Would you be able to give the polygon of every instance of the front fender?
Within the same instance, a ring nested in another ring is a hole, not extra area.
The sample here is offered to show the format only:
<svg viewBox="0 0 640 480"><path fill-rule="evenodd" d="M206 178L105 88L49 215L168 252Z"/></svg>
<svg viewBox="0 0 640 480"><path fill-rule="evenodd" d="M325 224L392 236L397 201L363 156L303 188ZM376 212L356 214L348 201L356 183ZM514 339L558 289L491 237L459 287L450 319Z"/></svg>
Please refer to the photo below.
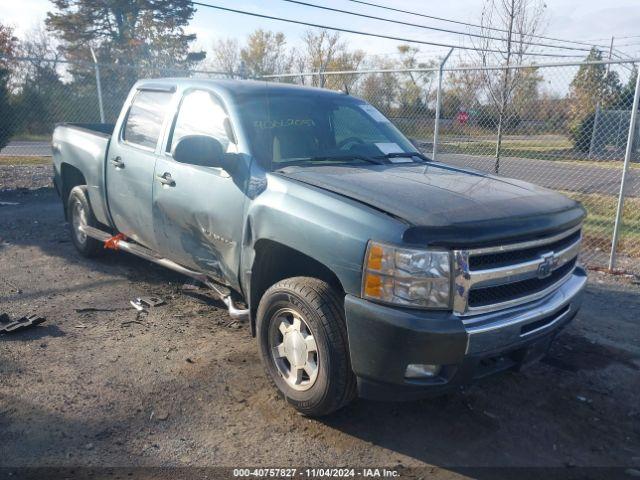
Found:
<svg viewBox="0 0 640 480"><path fill-rule="evenodd" d="M252 201L247 212L247 225L245 230L250 231L250 238L245 244L242 257L243 289L247 291L255 253L253 247L258 240L265 239L275 241L300 252L323 264L335 274L346 293L360 296L362 264L367 242L371 239L400 243L407 224L367 205L323 189L311 186L273 174L266 174L267 188Z"/></svg>

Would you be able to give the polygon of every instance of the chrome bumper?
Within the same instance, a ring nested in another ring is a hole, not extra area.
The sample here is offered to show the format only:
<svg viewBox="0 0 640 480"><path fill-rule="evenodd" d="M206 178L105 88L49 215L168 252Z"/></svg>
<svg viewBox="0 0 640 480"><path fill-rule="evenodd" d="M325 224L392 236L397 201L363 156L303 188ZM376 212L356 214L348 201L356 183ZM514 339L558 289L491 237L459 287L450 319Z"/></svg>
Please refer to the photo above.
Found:
<svg viewBox="0 0 640 480"><path fill-rule="evenodd" d="M498 312L470 317L463 317L462 321L468 336L466 354L474 354L496 350L521 343L549 332L565 323L573 317L579 308L581 299L579 295L585 286L587 279L587 275L584 269L577 267L566 281L558 288L547 296L536 301Z"/></svg>

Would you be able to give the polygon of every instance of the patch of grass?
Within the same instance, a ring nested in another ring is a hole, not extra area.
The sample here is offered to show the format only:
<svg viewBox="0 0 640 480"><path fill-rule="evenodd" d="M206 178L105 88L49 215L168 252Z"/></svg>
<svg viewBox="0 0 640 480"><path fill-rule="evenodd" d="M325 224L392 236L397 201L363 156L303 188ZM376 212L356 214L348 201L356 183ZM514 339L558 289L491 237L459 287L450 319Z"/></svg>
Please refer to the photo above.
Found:
<svg viewBox="0 0 640 480"><path fill-rule="evenodd" d="M585 245L606 249L610 249L615 221L618 200L617 196L597 194L589 194L566 191L562 191L563 194L581 202L586 209L588 213L584 229ZM640 256L640 198L634 197L626 197L624 206L623 219L620 231L618 250L632 256Z"/></svg>
<svg viewBox="0 0 640 480"><path fill-rule="evenodd" d="M51 142L51 134L41 134L21 133L23 134L18 134L12 137L10 141L38 141Z"/></svg>
<svg viewBox="0 0 640 480"><path fill-rule="evenodd" d="M0 156L0 165L34 165L51 164L52 160L51 157L35 156Z"/></svg>
<svg viewBox="0 0 640 480"><path fill-rule="evenodd" d="M537 139L529 140L504 140L501 153L502 157L514 157L520 159L546 160L563 163L595 166L606 168L621 169L623 165L623 160L613 161L609 160L599 161L586 158L582 152L575 151L568 140L554 140L544 141ZM496 146L495 142L474 141L466 142L454 141L448 142L443 138L441 150L442 153L451 153L493 157L495 153ZM640 169L640 163L631 161L630 168Z"/></svg>

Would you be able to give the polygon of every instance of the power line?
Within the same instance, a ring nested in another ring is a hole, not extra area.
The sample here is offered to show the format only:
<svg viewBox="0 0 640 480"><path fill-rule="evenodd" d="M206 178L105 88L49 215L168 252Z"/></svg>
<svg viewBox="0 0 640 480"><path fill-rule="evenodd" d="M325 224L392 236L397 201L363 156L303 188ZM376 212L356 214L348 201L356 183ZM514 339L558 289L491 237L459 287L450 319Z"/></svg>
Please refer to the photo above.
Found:
<svg viewBox="0 0 640 480"><path fill-rule="evenodd" d="M351 2L370 6L387 10L418 16L435 20L458 24L478 28L506 33L508 33L508 30L495 27L484 26L467 22L460 21L421 13L413 11L405 10L378 4L360 0L346 0ZM589 46L595 46L603 48L609 48L602 45L594 45L590 43L582 41L562 39L558 38L539 35L530 35L531 38L536 38L567 43Z"/></svg>
<svg viewBox="0 0 640 480"><path fill-rule="evenodd" d="M298 0L281 0L290 3L297 4L314 8L346 14L366 18L397 24L431 30L453 34L481 38L489 40L493 40L504 41L504 38L495 37L474 33L457 31L443 28L429 26L382 17L361 13L325 6L313 4ZM589 51L591 48L575 47L571 47L552 44L539 43L522 40L518 40L517 43L522 44L536 46L579 51Z"/></svg>
<svg viewBox="0 0 640 480"><path fill-rule="evenodd" d="M290 19L252 12L224 7L217 5L206 4L197 1L190 2L195 5L244 15L302 25L317 28L337 31L341 32L405 42L465 50L483 51L484 52L505 54L506 52L502 50L492 49L480 49L473 47L426 41L373 33L343 28ZM524 54L528 56L553 57L562 58L583 58L583 55L570 55L533 52Z"/></svg>
<svg viewBox="0 0 640 480"><path fill-rule="evenodd" d="M617 47L621 47L636 46L640 45L640 42L633 42L629 43L617 45ZM617 37L616 38L617 40Z"/></svg>
<svg viewBox="0 0 640 480"><path fill-rule="evenodd" d="M617 36L616 39L625 39L636 38L640 38L640 35L632 35L630 36ZM596 39L590 39L590 41L596 41L609 40L609 38L600 38Z"/></svg>

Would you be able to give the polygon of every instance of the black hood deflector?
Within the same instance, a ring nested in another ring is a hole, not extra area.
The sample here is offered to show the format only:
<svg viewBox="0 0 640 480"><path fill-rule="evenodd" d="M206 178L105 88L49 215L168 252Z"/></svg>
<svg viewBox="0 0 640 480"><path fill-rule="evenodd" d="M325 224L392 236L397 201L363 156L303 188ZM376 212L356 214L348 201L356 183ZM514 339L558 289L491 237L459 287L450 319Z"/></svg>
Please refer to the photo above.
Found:
<svg viewBox="0 0 640 480"><path fill-rule="evenodd" d="M290 167L277 171L279 175L351 198L406 221L410 226L404 235L405 242L426 245L457 246L479 246L505 241L533 238L557 232L580 223L586 214L579 203L555 192L524 182L460 169L430 162L426 167L420 164L395 165L347 166L341 165Z"/></svg>

